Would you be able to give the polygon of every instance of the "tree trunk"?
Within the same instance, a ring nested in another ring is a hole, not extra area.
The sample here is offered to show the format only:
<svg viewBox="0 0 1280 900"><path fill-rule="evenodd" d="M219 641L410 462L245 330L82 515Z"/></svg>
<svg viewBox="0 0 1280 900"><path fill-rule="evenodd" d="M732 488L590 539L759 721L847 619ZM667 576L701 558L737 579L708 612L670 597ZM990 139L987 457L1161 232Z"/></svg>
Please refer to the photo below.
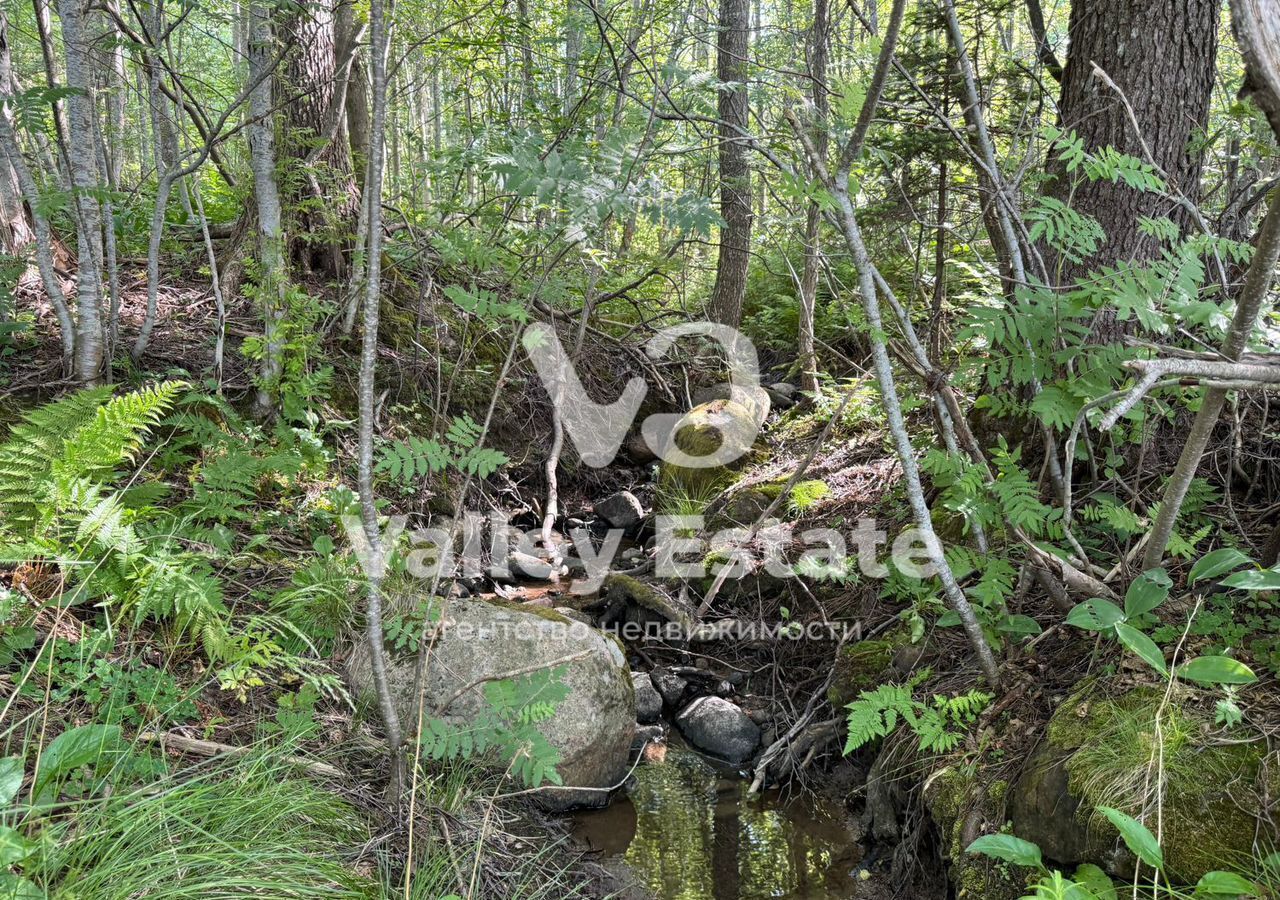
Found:
<svg viewBox="0 0 1280 900"><path fill-rule="evenodd" d="M288 255L306 271L314 271L329 277L339 277L345 270L344 256L350 247L350 235L345 226L358 212L359 192L353 172L350 149L339 127L346 101L349 57L339 65L337 19L334 0L301 5L289 21L294 43L283 68L281 97L290 99L285 108L284 154L300 165L300 177L289 181L302 186L304 196L289 196L293 237Z"/></svg>
<svg viewBox="0 0 1280 900"><path fill-rule="evenodd" d="M284 253L285 239L281 221L281 204L275 173L274 124L272 117L272 98L271 79L264 75L272 64L272 35L268 10L261 1L250 4L249 51L248 79L256 84L250 95L250 123L246 130L255 190L258 226L259 274L258 295L263 317L263 347L254 406L255 415L264 419L274 414L276 403L275 399L283 367L280 331L286 308L287 279Z"/></svg>
<svg viewBox="0 0 1280 900"><path fill-rule="evenodd" d="M804 240L805 255L800 284L798 330L798 361L802 389L816 393L819 389L815 340L815 324L816 296L821 258L819 242L821 211L817 202L811 202L807 210ZM812 80L811 93L814 106L814 143L816 152L825 156L827 148L827 135L829 104L826 83L829 33L828 0L814 0L814 13L810 41L810 76Z"/></svg>
<svg viewBox="0 0 1280 900"><path fill-rule="evenodd" d="M381 603L383 549L381 542L376 503L373 494L373 445L380 294L380 273L382 230L380 198L384 171L384 143L387 101L387 27L382 0L371 0L371 37L372 111L370 134L371 153L366 189L369 202L368 277L366 287L359 390L358 484L362 522L372 561L368 577L367 636L371 670L386 733L393 771L392 786L398 796L402 773L401 728L385 672Z"/></svg>
<svg viewBox="0 0 1280 900"><path fill-rule="evenodd" d="M8 154L0 150L0 253L18 256L35 237L33 226L26 209L16 170L8 161ZM8 36L8 22L4 10L0 8L0 95L7 96L14 92L12 84L11 55Z"/></svg>
<svg viewBox="0 0 1280 900"><path fill-rule="evenodd" d="M94 102L89 45L85 27L89 4L83 0L59 0L58 7L62 25L67 85L73 92L66 99L69 158L77 224L77 322L75 376L80 385L91 386L100 383L103 373L105 342L102 324L102 218L98 195L100 184L95 147Z"/></svg>
<svg viewBox="0 0 1280 900"><path fill-rule="evenodd" d="M1059 108L1062 129L1076 131L1090 153L1107 146L1144 159L1143 141L1173 189L1196 201L1202 154L1190 146L1196 130L1205 127L1215 70L1220 0L1074 0L1070 13L1068 57L1062 75ZM1099 221L1108 238L1096 254L1077 263L1049 253L1050 277L1066 286L1100 267L1121 261L1150 259L1158 252L1158 242L1139 231L1139 218L1167 216L1187 228L1187 212L1167 198L1104 180L1073 179L1059 164L1052 167L1051 195ZM1142 134L1135 133L1121 96L1093 73L1096 63L1124 93ZM1102 340L1116 340L1120 334L1113 317L1098 323L1095 334Z"/></svg>
<svg viewBox="0 0 1280 900"><path fill-rule="evenodd" d="M734 83L734 88L720 90L718 96L721 215L725 222L721 230L717 270L709 310L712 320L735 328L740 324L749 262L752 219L751 198L751 177L747 146L743 136L748 126L749 102L747 89L750 0L720 0L719 32L717 39L717 75L721 82Z"/></svg>
<svg viewBox="0 0 1280 900"><path fill-rule="evenodd" d="M1233 24L1246 66L1246 86L1266 115L1276 137L1280 141L1280 0L1231 0ZM1175 468L1168 481L1143 559L1144 570L1160 565L1187 492L1199 466L1226 399L1226 389L1214 387L1207 389ZM1269 205L1231 324L1219 353L1227 360L1238 360L1246 347L1267 297L1280 257L1280 187L1271 191Z"/></svg>

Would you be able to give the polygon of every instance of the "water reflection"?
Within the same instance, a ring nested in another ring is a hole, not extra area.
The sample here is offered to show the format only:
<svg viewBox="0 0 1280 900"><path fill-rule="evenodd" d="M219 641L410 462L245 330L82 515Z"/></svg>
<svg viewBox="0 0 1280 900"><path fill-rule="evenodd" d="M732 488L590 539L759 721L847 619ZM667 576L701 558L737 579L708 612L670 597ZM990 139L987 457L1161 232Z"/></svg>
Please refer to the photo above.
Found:
<svg viewBox="0 0 1280 900"><path fill-rule="evenodd" d="M746 781L722 777L704 759L689 751L672 746L665 761L639 767L636 786L627 799L620 799L607 809L579 814L574 832L602 855L622 858L659 900L756 900L760 898L790 898L794 900L825 900L855 896L855 879L851 874L860 856L859 848L838 819L802 802L780 805L775 796L748 796Z"/></svg>

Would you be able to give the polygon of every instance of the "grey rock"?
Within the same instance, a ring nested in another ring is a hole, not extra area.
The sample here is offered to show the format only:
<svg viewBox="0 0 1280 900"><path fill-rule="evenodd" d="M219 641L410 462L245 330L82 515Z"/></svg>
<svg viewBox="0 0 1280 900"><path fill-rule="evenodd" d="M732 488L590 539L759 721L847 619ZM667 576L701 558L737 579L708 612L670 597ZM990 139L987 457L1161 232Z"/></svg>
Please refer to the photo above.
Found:
<svg viewBox="0 0 1280 900"><path fill-rule="evenodd" d="M544 581L549 580L554 570L550 563L537 557L518 551L511 551L505 561L505 567L499 562L495 562L490 568L489 572L494 581L501 584L514 584L521 580L536 581Z"/></svg>
<svg viewBox="0 0 1280 900"><path fill-rule="evenodd" d="M687 740L700 749L733 763L740 763L748 759L755 751L760 741L761 732L759 726L736 705L720 697L709 696L697 699L687 706L676 718L676 723Z"/></svg>
<svg viewBox="0 0 1280 900"><path fill-rule="evenodd" d="M636 464L643 465L655 461L658 457L641 432L637 431L630 434L623 443L622 450L627 459Z"/></svg>
<svg viewBox="0 0 1280 900"><path fill-rule="evenodd" d="M679 707L688 683L685 679L663 668L657 668L649 672L651 681L666 705L675 708Z"/></svg>
<svg viewBox="0 0 1280 900"><path fill-rule="evenodd" d="M779 409L788 408L795 405L795 400L791 394L785 394L775 390L775 386L766 386L765 391L769 398L772 406Z"/></svg>
<svg viewBox="0 0 1280 900"><path fill-rule="evenodd" d="M640 672L632 672L632 677L635 689L637 721L643 724L651 724L658 721L663 709L663 699L654 685L648 673Z"/></svg>
<svg viewBox="0 0 1280 900"><path fill-rule="evenodd" d="M771 384L767 385L766 389L772 393L790 400L794 399L798 389L796 385L788 382L776 382Z"/></svg>
<svg viewBox="0 0 1280 900"><path fill-rule="evenodd" d="M640 522L644 516L644 508L636 496L629 491L621 491L593 504L594 513L611 526L619 528L628 528Z"/></svg>
<svg viewBox="0 0 1280 900"><path fill-rule="evenodd" d="M717 400L728 400L731 395L731 387L727 382L713 385L701 387L694 391L690 399L695 407Z"/></svg>
<svg viewBox="0 0 1280 900"><path fill-rule="evenodd" d="M552 716L538 727L562 756L555 769L567 786L599 789L617 784L627 772L636 720L634 693L629 667L617 643L591 628L546 609L528 611L474 599L454 599L449 605L442 629L431 653L424 686L426 708L433 709L450 699L461 688L472 686L446 708L444 719L465 728L486 708L482 680L515 669L539 670L568 655L586 654L565 667L564 681L569 691ZM415 708L415 658L411 655L388 661L388 681L402 720L409 722ZM553 809L606 804L608 797L604 791L540 791L538 800ZM357 653L350 665L350 678L358 694L374 702L367 654Z"/></svg>

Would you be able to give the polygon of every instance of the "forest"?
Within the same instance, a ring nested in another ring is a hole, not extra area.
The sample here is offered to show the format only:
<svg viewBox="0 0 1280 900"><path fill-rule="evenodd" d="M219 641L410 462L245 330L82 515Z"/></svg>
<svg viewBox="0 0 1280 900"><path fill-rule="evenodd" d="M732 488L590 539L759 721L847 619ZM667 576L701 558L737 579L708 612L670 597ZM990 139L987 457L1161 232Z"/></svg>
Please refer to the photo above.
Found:
<svg viewBox="0 0 1280 900"><path fill-rule="evenodd" d="M0 900L204 900L208 898L758 900L1280 898L1280 528L1280 421L1269 418L1280 362L1280 0L0 0Z"/></svg>

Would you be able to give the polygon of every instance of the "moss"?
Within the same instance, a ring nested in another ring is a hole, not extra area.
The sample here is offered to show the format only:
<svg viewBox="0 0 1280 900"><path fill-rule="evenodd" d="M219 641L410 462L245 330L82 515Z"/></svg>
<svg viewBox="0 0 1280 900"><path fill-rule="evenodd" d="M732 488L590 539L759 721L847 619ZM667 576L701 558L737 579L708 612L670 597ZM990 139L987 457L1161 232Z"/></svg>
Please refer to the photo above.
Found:
<svg viewBox="0 0 1280 900"><path fill-rule="evenodd" d="M602 586L602 594L610 601L622 598L629 604L654 613L666 620L689 625L689 616L677 607L657 590L639 579L620 573L613 573L605 577Z"/></svg>
<svg viewBox="0 0 1280 900"><path fill-rule="evenodd" d="M830 489L826 482L816 479L811 479L798 482L792 489L789 500L789 504L792 510L798 513L806 511L830 494Z"/></svg>
<svg viewBox="0 0 1280 900"><path fill-rule="evenodd" d="M1116 698L1103 697L1092 684L1062 705L1049 722L1050 744L1067 754L1066 765L1070 794L1080 800L1083 811L1105 804L1136 816L1146 804L1152 758L1160 757L1164 784L1161 841L1169 877L1192 884L1209 870L1238 867L1250 860L1258 821L1250 810L1261 808L1259 780L1265 748L1260 742L1225 745L1205 744L1203 737L1209 723L1197 711L1171 703L1165 710L1157 732L1155 718L1164 698L1164 691L1141 687ZM1095 814L1089 821L1090 830L1114 844L1115 831Z"/></svg>
<svg viewBox="0 0 1280 900"><path fill-rule="evenodd" d="M529 614L545 620L568 625L573 625L578 623L552 608L535 604L519 603L498 598L483 598L491 605L516 612Z"/></svg>
<svg viewBox="0 0 1280 900"><path fill-rule="evenodd" d="M880 639L862 641L845 647L835 662L835 671L828 693L828 700L839 709L856 699L861 692L873 689L886 679L885 673L892 665L895 652L905 639L904 634Z"/></svg>
<svg viewBox="0 0 1280 900"><path fill-rule="evenodd" d="M724 400L714 400L698 406L685 415L676 428L674 439L675 446L689 456L702 457L714 453L726 438L736 443L743 442L758 431L750 410L736 402ZM659 475L659 491L665 495L692 494L696 496L711 496L723 490L736 479L733 469L743 461L740 457L729 465L700 468L685 467L666 462L662 464Z"/></svg>
<svg viewBox="0 0 1280 900"><path fill-rule="evenodd" d="M966 900L1017 900L1025 895L1029 877L1035 874L1033 870L966 853L967 843L965 836L966 827L975 812L988 821L997 819L1007 782L996 782L984 792L980 788L975 770L956 766L949 766L931 775L925 786L925 802L942 838L943 851L949 863L949 875L956 889L956 897ZM992 790L998 785L1004 785L1001 790Z"/></svg>

